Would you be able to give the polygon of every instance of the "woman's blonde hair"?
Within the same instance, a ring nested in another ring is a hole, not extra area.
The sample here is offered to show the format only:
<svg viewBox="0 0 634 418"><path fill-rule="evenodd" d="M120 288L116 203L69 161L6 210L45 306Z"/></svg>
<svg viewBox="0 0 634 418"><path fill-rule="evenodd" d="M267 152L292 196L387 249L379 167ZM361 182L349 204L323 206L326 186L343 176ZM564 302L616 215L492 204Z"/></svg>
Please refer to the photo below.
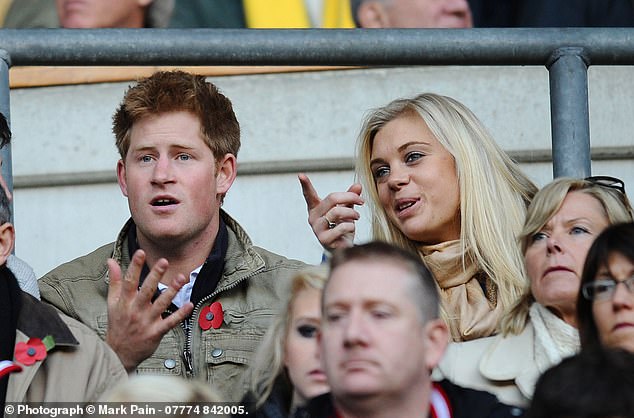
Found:
<svg viewBox="0 0 634 418"><path fill-rule="evenodd" d="M576 191L587 194L593 197L599 202L610 225L619 223L632 221L632 207L626 195L617 189L602 185L588 180L571 178L558 178L545 186L536 194L528 209L524 225L518 239L522 251L524 255L531 242L533 236L544 228L547 223L559 210L568 194ZM524 289L522 296L503 318L501 324L501 330L503 334L519 334L524 328L528 318L528 310L534 299L531 293L529 279Z"/></svg>
<svg viewBox="0 0 634 418"><path fill-rule="evenodd" d="M497 302L504 308L511 306L522 293L525 283L523 260L516 243L517 236L524 220L527 206L538 189L518 166L496 143L483 125L467 107L452 98L430 93L424 93L415 97L394 100L386 106L371 111L364 121L357 145L358 151L357 174L369 196L368 203L371 213L374 239L384 240L414 251L418 245L401 232L389 219L379 201L377 188L370 165L374 139L377 133L389 122L411 112L418 114L441 144L454 158L460 193L460 239L464 261L469 256L497 287Z"/></svg>
<svg viewBox="0 0 634 418"><path fill-rule="evenodd" d="M288 390L289 406L292 393L292 383L288 378L284 366L285 343L291 326L293 304L301 292L308 289L315 289L322 292L328 276L328 268L324 265L305 268L293 278L287 302L265 335L259 348L256 353L253 363L248 374L250 392L255 396L256 408L260 407L268 398L277 383L281 384L283 388Z"/></svg>
<svg viewBox="0 0 634 418"><path fill-rule="evenodd" d="M204 380L187 380L179 376L165 375L137 375L131 377L125 382L117 386L102 396L100 402L149 404L154 403L166 403L193 406L208 403L219 403L224 401ZM219 416L210 413L189 411L185 409L169 414L165 411L160 411L151 415L160 418L167 418L176 416L183 417L195 416L204 417ZM230 414L224 414L219 417L228 417Z"/></svg>

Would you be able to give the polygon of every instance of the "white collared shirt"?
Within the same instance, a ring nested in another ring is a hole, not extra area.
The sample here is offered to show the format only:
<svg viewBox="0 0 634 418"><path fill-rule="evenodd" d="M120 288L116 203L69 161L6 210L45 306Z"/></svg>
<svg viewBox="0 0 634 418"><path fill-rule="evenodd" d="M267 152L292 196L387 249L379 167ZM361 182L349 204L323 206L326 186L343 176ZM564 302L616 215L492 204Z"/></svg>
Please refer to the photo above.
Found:
<svg viewBox="0 0 634 418"><path fill-rule="evenodd" d="M189 282L185 284L175 296L172 303L179 308L183 306L186 303L190 301L192 292L194 285L195 281L203 266L203 264L190 273L189 278ZM169 287L165 284L158 282L158 289L161 293Z"/></svg>

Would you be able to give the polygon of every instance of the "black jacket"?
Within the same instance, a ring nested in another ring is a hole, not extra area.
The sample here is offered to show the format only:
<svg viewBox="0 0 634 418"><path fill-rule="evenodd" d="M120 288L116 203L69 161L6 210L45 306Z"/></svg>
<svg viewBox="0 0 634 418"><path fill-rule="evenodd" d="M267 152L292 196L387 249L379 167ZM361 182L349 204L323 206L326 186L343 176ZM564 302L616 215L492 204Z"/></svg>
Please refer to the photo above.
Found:
<svg viewBox="0 0 634 418"><path fill-rule="evenodd" d="M258 409L254 410L256 402L256 398L252 392L248 392L242 399L241 404L246 405L249 409L249 416L257 418L288 418L291 405L293 390L286 378L278 377L275 382L271 393L264 403ZM240 417L245 415L234 415L233 417Z"/></svg>
<svg viewBox="0 0 634 418"><path fill-rule="evenodd" d="M461 387L452 383L446 379L438 383L445 392L448 398L453 413L452 418L506 418L519 417L523 416L524 412L521 408L507 405L502 403L493 395L487 392ZM311 400L304 408L300 408L293 417L295 418L336 418L333 402L330 394L325 394Z"/></svg>

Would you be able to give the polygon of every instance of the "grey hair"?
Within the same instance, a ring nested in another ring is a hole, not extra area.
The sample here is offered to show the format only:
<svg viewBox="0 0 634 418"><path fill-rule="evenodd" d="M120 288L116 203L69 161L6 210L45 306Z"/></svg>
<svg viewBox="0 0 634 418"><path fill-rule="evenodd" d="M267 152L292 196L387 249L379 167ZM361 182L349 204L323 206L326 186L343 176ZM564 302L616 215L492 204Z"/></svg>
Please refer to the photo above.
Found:
<svg viewBox="0 0 634 418"><path fill-rule="evenodd" d="M11 205L7 195L3 187L0 187L0 225L11 222Z"/></svg>
<svg viewBox="0 0 634 418"><path fill-rule="evenodd" d="M359 28L362 27L358 18L358 10L363 2L365 0L350 0L351 14L353 18L356 27Z"/></svg>
<svg viewBox="0 0 634 418"><path fill-rule="evenodd" d="M355 25L358 29L362 27L361 23L358 18L358 13L359 9L364 2L369 1L379 1L384 3L388 0L350 0L351 14L353 18Z"/></svg>
<svg viewBox="0 0 634 418"><path fill-rule="evenodd" d="M175 0L153 0L151 4L148 7L146 18L146 26L153 28L164 28L168 26L174 9Z"/></svg>

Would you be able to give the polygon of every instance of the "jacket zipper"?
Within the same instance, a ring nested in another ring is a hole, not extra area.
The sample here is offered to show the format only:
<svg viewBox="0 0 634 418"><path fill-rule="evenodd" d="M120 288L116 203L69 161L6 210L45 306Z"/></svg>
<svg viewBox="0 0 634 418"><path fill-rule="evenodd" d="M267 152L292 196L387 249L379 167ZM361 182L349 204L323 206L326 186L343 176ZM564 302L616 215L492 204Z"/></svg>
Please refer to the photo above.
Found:
<svg viewBox="0 0 634 418"><path fill-rule="evenodd" d="M191 316L186 321L189 323L185 325L185 338L186 336L185 346L183 352L183 360L186 370L188 378L193 375L193 358L191 349L193 342L193 335L192 331L194 324L192 323L194 318L198 318L198 312L204 303L213 298L220 293L235 288L238 284L259 273L264 267L261 267L233 283L229 286L217 290L204 298L195 306Z"/></svg>
<svg viewBox="0 0 634 418"><path fill-rule="evenodd" d="M183 328L185 333L185 344L184 349L182 354L185 367L188 378L192 376L193 370L192 357L190 344L190 340L189 336L191 335L192 321L193 316L189 316L191 317L185 319Z"/></svg>

